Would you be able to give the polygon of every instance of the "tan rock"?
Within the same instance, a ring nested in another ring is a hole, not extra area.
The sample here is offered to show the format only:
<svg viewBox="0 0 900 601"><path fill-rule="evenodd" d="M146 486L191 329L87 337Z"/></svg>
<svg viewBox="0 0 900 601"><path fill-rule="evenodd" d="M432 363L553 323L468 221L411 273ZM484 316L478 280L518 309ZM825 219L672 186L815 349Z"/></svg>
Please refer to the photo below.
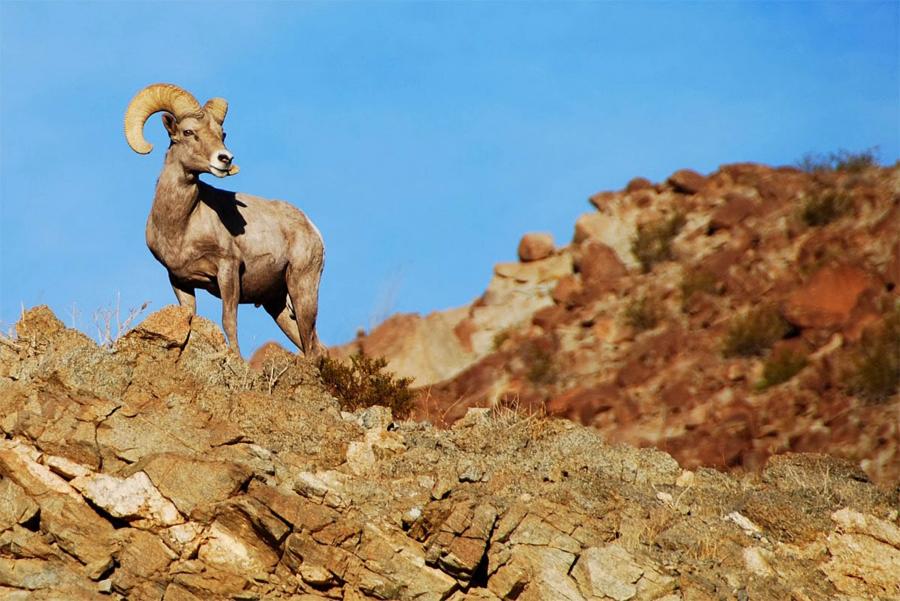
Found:
<svg viewBox="0 0 900 601"><path fill-rule="evenodd" d="M455 505L447 517L438 527L436 532L426 542L426 553L432 558L429 562L437 565L445 572L451 575L464 585L468 584L484 557L497 515L496 510L489 504L475 505L467 501Z"/></svg>
<svg viewBox="0 0 900 601"><path fill-rule="evenodd" d="M545 233L529 233L522 237L518 247L518 256L520 261L525 262L537 261L547 258L554 252L555 246L552 235Z"/></svg>
<svg viewBox="0 0 900 601"><path fill-rule="evenodd" d="M16 484L39 505L41 513L40 528L58 543L60 547L86 564L108 563L114 550L111 542L114 531L112 526L85 503L80 494L66 482L43 465L31 458L27 446L4 439L0 444L0 474Z"/></svg>
<svg viewBox="0 0 900 601"><path fill-rule="evenodd" d="M583 552L572 569L572 575L578 583L581 591L587 599L613 599L617 601L648 601L656 599L675 588L675 580L665 576L647 562L639 563L635 558L619 545L608 545L603 547L590 547Z"/></svg>
<svg viewBox="0 0 900 601"><path fill-rule="evenodd" d="M26 495L23 489L12 481L6 478L0 478L0 531L10 528L15 524L21 524L30 521L37 513L39 509L38 505Z"/></svg>
<svg viewBox="0 0 900 601"><path fill-rule="evenodd" d="M198 505L223 501L237 492L250 477L249 470L238 464L216 461L209 461L176 453L161 453L148 457L129 470L133 473L144 471L162 495L171 500L182 514L189 515Z"/></svg>
<svg viewBox="0 0 900 601"><path fill-rule="evenodd" d="M572 273L572 258L567 253L548 257L541 260L536 260L526 263L500 263L494 266L494 272L496 276L509 279L519 283L525 284L529 283L533 284L557 280L565 275Z"/></svg>
<svg viewBox="0 0 900 601"><path fill-rule="evenodd" d="M850 595L870 596L870 598L893 598L900 595L900 527L884 520L845 508L833 513L831 519L839 526L837 530L828 535L827 542L830 559L821 568L838 591Z"/></svg>
<svg viewBox="0 0 900 601"><path fill-rule="evenodd" d="M128 520L135 528L151 528L169 526L182 523L184 519L173 503L161 495L145 472L139 471L126 478L121 478L101 473L78 477L71 481L71 485L95 505L103 509L112 516Z"/></svg>
<svg viewBox="0 0 900 601"><path fill-rule="evenodd" d="M575 226L574 243L578 244L590 239L600 242L613 249L621 262L629 269L639 268L639 263L631 251L632 240L636 234L637 212L630 212L619 214L609 214L597 212L584 214L577 219Z"/></svg>
<svg viewBox="0 0 900 601"><path fill-rule="evenodd" d="M72 568L59 561L46 561L34 559L13 559L0 557L0 586L6 586L23 591L36 591L19 599L65 599L75 601L86 599L103 598L86 587L87 582Z"/></svg>
<svg viewBox="0 0 900 601"><path fill-rule="evenodd" d="M126 592L143 584L148 580L160 584L167 579L167 568L176 559L176 555L157 537L147 532L133 529L125 533L122 550L118 555L119 568L115 572L112 579L114 588L119 591Z"/></svg>
<svg viewBox="0 0 900 601"><path fill-rule="evenodd" d="M206 540L198 549L198 558L207 564L238 574L252 575L269 572L278 563L279 557L277 552L262 539L249 516L237 507L229 507L215 518L205 535Z"/></svg>
<svg viewBox="0 0 900 601"><path fill-rule="evenodd" d="M153 313L125 336L125 341L132 342L135 338L144 343L150 343L167 348L179 348L184 347L190 334L193 314L189 309L176 305L169 305L159 311Z"/></svg>

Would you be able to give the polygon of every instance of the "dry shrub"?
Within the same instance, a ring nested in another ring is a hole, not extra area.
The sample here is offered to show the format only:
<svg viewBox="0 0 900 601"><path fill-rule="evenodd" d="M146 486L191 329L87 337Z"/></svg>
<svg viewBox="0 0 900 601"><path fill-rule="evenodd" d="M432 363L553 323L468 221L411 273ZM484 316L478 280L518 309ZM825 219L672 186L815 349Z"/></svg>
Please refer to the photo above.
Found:
<svg viewBox="0 0 900 601"><path fill-rule="evenodd" d="M624 316L626 324L638 331L648 330L654 328L659 322L662 316L662 310L658 303L646 297L643 296L630 302L625 309Z"/></svg>
<svg viewBox="0 0 900 601"><path fill-rule="evenodd" d="M882 325L878 330L865 332L853 362L854 366L849 378L849 385L851 392L867 400L874 401L882 401L900 392L900 305L897 305L886 317Z"/></svg>
<svg viewBox="0 0 900 601"><path fill-rule="evenodd" d="M672 241L682 228L686 221L684 215L677 213L669 218L659 220L639 226L631 247L632 252L641 264L644 272L649 272L655 264L663 261L672 260L674 257L671 246Z"/></svg>
<svg viewBox="0 0 900 601"><path fill-rule="evenodd" d="M750 356L761 355L777 341L783 338L790 330L790 326L775 307L767 306L749 312L742 316L733 319L725 339L723 351L726 356Z"/></svg>
<svg viewBox="0 0 900 601"><path fill-rule="evenodd" d="M808 363L806 354L796 350L788 348L782 348L771 354L766 360L763 367L763 380L757 385L760 390L786 382L792 378L804 368Z"/></svg>
<svg viewBox="0 0 900 601"><path fill-rule="evenodd" d="M394 416L405 419L411 412L415 393L410 387L413 378L397 378L391 373L384 370L388 363L383 357L372 358L360 351L350 357L349 365L324 355L319 361L320 375L327 390L338 399L343 409L350 411L375 405L385 406L391 409Z"/></svg>
<svg viewBox="0 0 900 601"><path fill-rule="evenodd" d="M536 342L531 342L524 345L522 356L527 366L526 377L533 384L538 385L555 383L559 375L553 352L545 348Z"/></svg>
<svg viewBox="0 0 900 601"><path fill-rule="evenodd" d="M809 173L831 170L843 171L850 173L858 173L871 167L878 166L878 147L874 147L857 152L853 152L843 149L826 155L813 153L807 153L797 163L797 167Z"/></svg>
<svg viewBox="0 0 900 601"><path fill-rule="evenodd" d="M688 302L693 295L699 293L715 294L717 291L717 279L715 275L706 269L700 268L694 268L684 272L682 278L680 285L683 305Z"/></svg>
<svg viewBox="0 0 900 601"><path fill-rule="evenodd" d="M852 197L846 191L830 188L816 193L805 200L801 214L804 222L808 225L813 227L826 225L850 213L853 207Z"/></svg>

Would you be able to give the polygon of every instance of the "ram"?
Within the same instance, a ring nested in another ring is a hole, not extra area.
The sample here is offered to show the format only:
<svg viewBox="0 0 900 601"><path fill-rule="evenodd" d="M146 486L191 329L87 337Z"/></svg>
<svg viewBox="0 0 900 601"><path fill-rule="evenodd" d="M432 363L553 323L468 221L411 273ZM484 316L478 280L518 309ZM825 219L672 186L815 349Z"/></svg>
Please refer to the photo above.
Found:
<svg viewBox="0 0 900 601"><path fill-rule="evenodd" d="M195 289L203 289L222 299L222 324L231 348L240 353L237 335L237 304L250 303L264 307L289 339L307 356L316 356L323 350L316 333L319 283L324 263L324 244L320 232L304 213L288 203L218 189L198 179L204 172L222 178L239 172L231 152L225 147L223 125L228 106L224 99L214 98L202 105L188 92L172 84L153 84L136 93L125 113L125 136L132 150L145 155L153 149L143 136L144 124L152 114L162 111L162 121L170 140L146 228L146 241L151 252L167 269L170 282L180 305L196 312Z"/></svg>

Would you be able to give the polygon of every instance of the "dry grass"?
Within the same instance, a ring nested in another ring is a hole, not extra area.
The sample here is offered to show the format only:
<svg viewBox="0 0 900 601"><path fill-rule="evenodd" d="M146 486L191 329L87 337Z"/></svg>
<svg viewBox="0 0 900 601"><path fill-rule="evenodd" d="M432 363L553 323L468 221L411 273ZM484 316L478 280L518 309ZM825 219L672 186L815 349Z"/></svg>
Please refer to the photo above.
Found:
<svg viewBox="0 0 900 601"><path fill-rule="evenodd" d="M106 348L111 348L119 338L132 328L138 318L145 312L149 305L149 301L144 302L140 307L132 307L123 315L121 307L121 294L117 292L115 302L112 306L99 308L93 312L93 320L97 333L97 341L100 346Z"/></svg>

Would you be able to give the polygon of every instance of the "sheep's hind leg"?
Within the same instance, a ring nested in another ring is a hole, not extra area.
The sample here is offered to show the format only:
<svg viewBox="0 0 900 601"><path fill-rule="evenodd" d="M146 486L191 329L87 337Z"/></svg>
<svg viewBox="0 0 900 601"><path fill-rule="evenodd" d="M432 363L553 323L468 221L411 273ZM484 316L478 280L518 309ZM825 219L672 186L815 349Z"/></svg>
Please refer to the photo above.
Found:
<svg viewBox="0 0 900 601"><path fill-rule="evenodd" d="M301 270L293 270L289 268L287 275L287 286L293 308L297 327L302 344L302 350L307 357L316 357L322 354L325 350L318 339L316 331L316 323L318 308L318 293L321 271L307 267Z"/></svg>
<svg viewBox="0 0 900 601"><path fill-rule="evenodd" d="M302 350L302 343L297 326L287 301L287 294L281 301L264 303L263 306L284 333L298 348Z"/></svg>

